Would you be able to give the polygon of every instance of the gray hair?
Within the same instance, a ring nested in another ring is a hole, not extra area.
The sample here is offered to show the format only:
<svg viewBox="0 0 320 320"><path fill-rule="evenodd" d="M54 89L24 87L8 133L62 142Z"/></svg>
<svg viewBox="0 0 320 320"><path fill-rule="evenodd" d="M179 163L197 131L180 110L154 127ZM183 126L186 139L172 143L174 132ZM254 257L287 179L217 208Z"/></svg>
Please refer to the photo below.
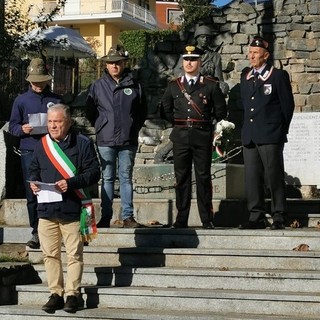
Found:
<svg viewBox="0 0 320 320"><path fill-rule="evenodd" d="M52 105L48 109L48 113L51 112L61 111L63 112L66 119L70 119L71 121L71 111L69 106L61 103L60 103Z"/></svg>

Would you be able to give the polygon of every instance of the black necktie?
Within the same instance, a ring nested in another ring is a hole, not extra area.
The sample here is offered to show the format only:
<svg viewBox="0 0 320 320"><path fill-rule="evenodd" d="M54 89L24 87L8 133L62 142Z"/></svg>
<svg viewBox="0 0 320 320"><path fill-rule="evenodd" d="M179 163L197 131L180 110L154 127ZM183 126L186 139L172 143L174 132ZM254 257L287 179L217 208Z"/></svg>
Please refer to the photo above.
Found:
<svg viewBox="0 0 320 320"><path fill-rule="evenodd" d="M254 86L256 86L260 73L259 72L255 72L254 77Z"/></svg>
<svg viewBox="0 0 320 320"><path fill-rule="evenodd" d="M190 79L189 82L189 87L191 88L194 84L194 80L192 79Z"/></svg>

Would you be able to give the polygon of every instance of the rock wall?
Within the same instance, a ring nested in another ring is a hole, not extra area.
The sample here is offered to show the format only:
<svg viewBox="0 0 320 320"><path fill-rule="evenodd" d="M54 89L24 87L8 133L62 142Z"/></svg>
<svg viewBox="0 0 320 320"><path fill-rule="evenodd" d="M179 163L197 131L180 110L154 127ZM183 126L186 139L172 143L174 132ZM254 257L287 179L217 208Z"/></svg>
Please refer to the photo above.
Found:
<svg viewBox="0 0 320 320"><path fill-rule="evenodd" d="M264 2L256 6L240 0L236 0L226 7L222 8L212 20L218 31L214 40L216 47L223 43L220 51L222 59L225 81L229 84L232 98L232 90L239 82L241 70L248 65L246 56L250 39L256 34L260 34L270 41L272 57L275 65L288 71L290 75L294 94L296 110L297 112L314 111L320 111L320 29L320 0L276 0Z"/></svg>

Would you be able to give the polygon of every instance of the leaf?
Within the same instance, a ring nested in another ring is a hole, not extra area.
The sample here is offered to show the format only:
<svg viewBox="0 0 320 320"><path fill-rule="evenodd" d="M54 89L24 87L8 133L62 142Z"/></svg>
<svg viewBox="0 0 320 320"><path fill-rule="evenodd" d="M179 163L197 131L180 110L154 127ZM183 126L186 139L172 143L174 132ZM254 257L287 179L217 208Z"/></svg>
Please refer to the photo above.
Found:
<svg viewBox="0 0 320 320"><path fill-rule="evenodd" d="M310 251L309 246L310 245L305 244L301 244L299 245L292 250L296 251Z"/></svg>

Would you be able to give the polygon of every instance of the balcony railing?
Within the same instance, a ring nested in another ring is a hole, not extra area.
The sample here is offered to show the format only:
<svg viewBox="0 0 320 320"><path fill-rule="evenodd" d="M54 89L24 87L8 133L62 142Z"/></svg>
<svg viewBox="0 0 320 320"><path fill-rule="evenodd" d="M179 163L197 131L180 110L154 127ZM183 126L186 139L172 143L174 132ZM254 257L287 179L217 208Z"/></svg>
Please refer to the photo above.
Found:
<svg viewBox="0 0 320 320"><path fill-rule="evenodd" d="M99 15L100 18L104 13L109 15L113 13L127 15L129 18L136 19L146 24L153 26L157 25L156 21L150 11L138 5L125 0L78 0L74 1L67 1L65 7L61 11L59 15L60 19L64 17L69 18L73 16L92 16L93 19L95 15ZM31 11L31 16L36 17L40 10L44 9L44 12L47 13L51 12L56 5L54 1L47 1L43 0L41 4L35 4Z"/></svg>

